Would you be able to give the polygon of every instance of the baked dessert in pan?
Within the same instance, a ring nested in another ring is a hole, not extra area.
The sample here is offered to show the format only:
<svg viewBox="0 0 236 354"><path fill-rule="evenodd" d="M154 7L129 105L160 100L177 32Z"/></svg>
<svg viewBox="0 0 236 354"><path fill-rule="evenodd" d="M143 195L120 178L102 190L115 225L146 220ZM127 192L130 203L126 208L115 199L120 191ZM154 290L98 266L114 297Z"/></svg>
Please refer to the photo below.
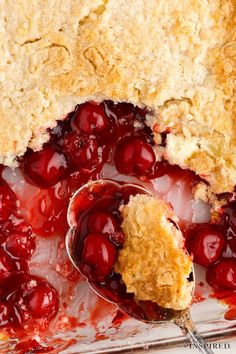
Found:
<svg viewBox="0 0 236 354"><path fill-rule="evenodd" d="M0 156L1 169L0 190L0 261L2 265L0 272L0 326L7 335L16 336L30 326L40 329L47 327L64 311L60 297L63 292L48 280L48 274L44 278L32 269L40 249L49 237L57 239L63 249L65 235L68 228L66 212L70 197L77 189L92 179L112 178L124 181L128 178L159 190L163 176L179 186L184 181L195 196L209 202L213 212L207 222L198 224L193 220L180 219L180 228L186 240L186 246L194 261L207 269L207 281L214 290L235 291L236 255L235 187L236 183L236 107L235 102L236 48L235 42L236 4L234 0L129 1L123 0L40 0L34 1L16 0L12 3L6 0L1 0L0 5ZM151 213L142 218L140 210L145 207L145 196L134 196L121 214L113 210L108 218L99 214L97 229L86 227L86 232L104 234L100 240L119 248L119 259L111 272L125 273L128 292L138 291L133 284L128 286L131 267L126 268L122 258L128 258L129 243L117 245L112 233L108 235L104 228L107 224L120 225L123 219L124 230L117 226L115 234L124 232L131 243L129 231L135 224L128 225L130 205L144 223L155 219ZM176 268L175 278L180 276L180 283L172 282L172 290L181 283L182 296L175 297L177 307L190 302L190 290L186 278L192 261L184 256L184 250L175 250L187 267ZM64 280L76 284L80 276L72 269L73 276L60 273ZM60 261L69 261L64 253L62 259L52 261L56 270ZM163 202L163 214L155 214L161 219L165 213L171 213ZM166 226L166 242L171 238ZM116 277L117 285L122 279ZM109 281L108 271L105 285ZM151 281L149 275L145 281Z"/></svg>
<svg viewBox="0 0 236 354"><path fill-rule="evenodd" d="M56 3L52 1L30 3L20 0L14 2L14 7L7 1L1 1L1 81L1 161L11 166L15 157L23 154L28 146L38 150L47 139L46 127L52 127L78 104L90 100L100 101L110 99L116 102L130 102L141 107L147 106L155 113L149 123L157 134L167 131L167 146L163 153L170 163L177 164L184 168L190 168L207 180L215 193L232 191L236 183L235 150L235 6L234 0L220 1L154 1L145 2L137 1L71 1Z"/></svg>

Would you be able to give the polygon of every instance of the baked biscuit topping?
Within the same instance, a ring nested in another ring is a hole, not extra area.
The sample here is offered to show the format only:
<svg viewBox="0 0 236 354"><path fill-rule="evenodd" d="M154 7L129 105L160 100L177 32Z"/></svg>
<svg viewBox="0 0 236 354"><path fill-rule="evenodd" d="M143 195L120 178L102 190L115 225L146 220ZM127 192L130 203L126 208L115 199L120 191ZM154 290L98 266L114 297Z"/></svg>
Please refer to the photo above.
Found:
<svg viewBox="0 0 236 354"><path fill-rule="evenodd" d="M149 300L154 302L163 307L172 308L178 310L183 309L189 306L192 300L193 282L187 281L192 269L192 262L189 256L183 248L183 236L172 221L174 218L173 212L171 207L163 201L150 196L139 194L130 198L130 202L122 209L123 219L122 228L125 235L124 247L119 251L118 259L116 263L115 270L122 275L122 278L127 287L127 291L135 294L136 300Z"/></svg>
<svg viewBox="0 0 236 354"><path fill-rule="evenodd" d="M160 132L169 131L166 148L157 148L158 153L165 156L170 162L195 171L210 183L213 192L219 193L233 190L236 181L235 72L236 39L235 34L235 0L200 0L164 1L153 0L144 3L140 0L77 0L47 1L37 0L30 3L25 0L15 0L13 6L8 0L1 0L0 8L0 162L11 166L15 157L23 154L28 146L38 150L47 138L46 128L55 124L56 119L61 119L79 103L92 99L99 101L109 98L115 101L127 101L136 105L149 107L155 112L149 123L157 133L156 141Z"/></svg>

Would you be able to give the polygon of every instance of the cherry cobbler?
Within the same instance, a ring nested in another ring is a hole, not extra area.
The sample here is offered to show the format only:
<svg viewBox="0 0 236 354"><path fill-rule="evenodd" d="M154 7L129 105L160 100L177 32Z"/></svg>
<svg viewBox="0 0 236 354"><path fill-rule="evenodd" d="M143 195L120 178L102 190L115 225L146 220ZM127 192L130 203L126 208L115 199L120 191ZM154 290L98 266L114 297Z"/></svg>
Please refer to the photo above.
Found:
<svg viewBox="0 0 236 354"><path fill-rule="evenodd" d="M183 309L192 302L191 261L201 267L204 277L192 301L200 300L199 289L207 284L209 295L226 302L230 306L225 318L234 320L236 311L236 205L235 196L236 174L235 35L236 9L234 0L184 1L98 0L27 1L15 0L13 4L4 0L0 4L0 278L0 338L4 340L12 338L25 339L15 346L19 353L53 350L41 345L38 337L31 337L32 333L42 336L79 325L83 304L78 305L71 314L75 286L87 280L92 288L104 298L117 304L121 310L143 320L150 317L160 319L165 317L165 308ZM76 216L77 224L73 252L80 272L72 264L66 252L65 239L69 227L67 217L68 206L74 193L88 183L100 179L114 181L117 187L105 189L99 187L90 194L85 187ZM168 252L167 273L161 260L161 237L164 233ZM149 266L156 271L155 285ZM149 191L153 198L149 199L145 191ZM136 261L136 253L143 255ZM141 262L148 249L146 260ZM140 272L143 265L143 279Z"/></svg>

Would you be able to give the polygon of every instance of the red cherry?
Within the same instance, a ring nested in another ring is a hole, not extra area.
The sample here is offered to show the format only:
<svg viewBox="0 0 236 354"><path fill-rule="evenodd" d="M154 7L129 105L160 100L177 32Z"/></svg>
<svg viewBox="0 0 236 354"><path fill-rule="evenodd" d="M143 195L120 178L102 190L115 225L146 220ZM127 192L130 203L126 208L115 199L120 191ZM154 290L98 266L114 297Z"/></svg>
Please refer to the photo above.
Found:
<svg viewBox="0 0 236 354"><path fill-rule="evenodd" d="M124 125L134 121L135 117L135 107L130 103L115 103L111 101L107 101L106 103L107 107L108 115L113 117L117 120L119 124Z"/></svg>
<svg viewBox="0 0 236 354"><path fill-rule="evenodd" d="M151 145L147 143L141 138L126 138L119 142L115 152L115 163L116 167L119 172L124 174L140 176L149 174L156 161L155 154Z"/></svg>
<svg viewBox="0 0 236 354"><path fill-rule="evenodd" d="M17 268L15 263L11 257L2 249L0 249L0 280L3 280L8 278L13 275Z"/></svg>
<svg viewBox="0 0 236 354"><path fill-rule="evenodd" d="M234 258L226 258L221 260L217 263L208 268L206 275L206 279L207 281L213 288L225 290L236 290L236 259Z"/></svg>
<svg viewBox="0 0 236 354"><path fill-rule="evenodd" d="M127 289L125 284L122 279L121 275L117 273L113 273L112 276L107 279L105 283L99 284L93 284L93 286L98 293L109 300L118 303L122 303L120 302L125 301L128 299L132 299L134 295L135 294L129 293L128 294Z"/></svg>
<svg viewBox="0 0 236 354"><path fill-rule="evenodd" d="M69 157L71 162L75 168L81 168L88 169L95 168L102 160L102 148L99 148L97 141L94 137L89 137L85 135L78 134L77 132L72 132L65 136L63 143L63 148L66 153Z"/></svg>
<svg viewBox="0 0 236 354"><path fill-rule="evenodd" d="M8 185L4 184L5 185L0 185L0 222L7 220L8 218L12 213L15 210L16 204L15 196L13 192Z"/></svg>
<svg viewBox="0 0 236 354"><path fill-rule="evenodd" d="M40 283L31 289L26 296L25 300L28 308L31 314L35 318L42 318L51 319L55 317L58 311L59 304L58 295L57 291L50 285L46 283Z"/></svg>
<svg viewBox="0 0 236 354"><path fill-rule="evenodd" d="M227 223L234 233L236 234L236 202L231 202L233 203L229 203L224 209L224 218L225 218Z"/></svg>
<svg viewBox="0 0 236 354"><path fill-rule="evenodd" d="M67 213L68 203L71 191L66 180L57 183L57 185L48 189L43 189L30 201L32 202L26 204L26 209L29 219L28 219L34 233L40 236L45 237L55 235L64 235L68 228L67 219Z"/></svg>
<svg viewBox="0 0 236 354"><path fill-rule="evenodd" d="M226 243L224 235L223 230L213 225L208 225L204 226L197 226L196 228L192 229L188 237L187 246L189 253L193 254L193 258L194 262L206 267L214 263L219 259L226 247Z"/></svg>
<svg viewBox="0 0 236 354"><path fill-rule="evenodd" d="M30 235L26 233L18 232L20 233L15 233L11 234L8 238L6 242L6 248L9 253L14 257L28 259L31 257L35 249L35 238Z"/></svg>
<svg viewBox="0 0 236 354"><path fill-rule="evenodd" d="M25 169L27 174L31 179L34 183L42 187L48 188L54 185L62 179L64 178L66 173L68 169L67 161L65 155L61 152L56 151L53 147L45 146L42 151L36 152L32 152L28 157L25 162Z"/></svg>
<svg viewBox="0 0 236 354"><path fill-rule="evenodd" d="M13 309L10 303L8 303L0 302L0 327L8 325L11 321L12 323L12 317Z"/></svg>
<svg viewBox="0 0 236 354"><path fill-rule="evenodd" d="M107 212L95 212L89 217L88 226L89 232L94 233L101 233L109 237L111 241L117 245L118 246L122 246L124 242L124 235L120 228L120 226L118 222L113 215Z"/></svg>
<svg viewBox="0 0 236 354"><path fill-rule="evenodd" d="M97 104L92 102L88 102L79 106L78 110L77 110L73 119L72 126L74 126L77 130L81 131L86 134L99 134L105 131L109 128L109 122L105 112L104 105L103 103L99 104Z"/></svg>
<svg viewBox="0 0 236 354"><path fill-rule="evenodd" d="M4 295L4 300L6 297L9 301L14 302L16 292L20 293L20 297L22 296L22 292L21 291L22 285L27 283L30 279L30 276L27 272L23 271L16 271L14 273L9 281L4 282L4 287L2 284L1 289L3 289Z"/></svg>
<svg viewBox="0 0 236 354"><path fill-rule="evenodd" d="M227 229L227 241L231 249L235 254L236 252L236 203L235 201L228 204L228 205L223 208L223 212L221 216L221 221L226 229Z"/></svg>
<svg viewBox="0 0 236 354"><path fill-rule="evenodd" d="M93 233L99 233L111 235L115 233L115 232L119 230L119 225L117 221L112 214L111 214L107 212L101 212L97 211L99 212L94 212L89 218L88 225L89 231Z"/></svg>
<svg viewBox="0 0 236 354"><path fill-rule="evenodd" d="M84 275L87 276L89 280L94 281L94 280L101 281L109 275L112 271L113 266L116 258L116 249L114 245L109 241L107 237L101 234L92 233L85 238L83 247L82 258L81 270Z"/></svg>

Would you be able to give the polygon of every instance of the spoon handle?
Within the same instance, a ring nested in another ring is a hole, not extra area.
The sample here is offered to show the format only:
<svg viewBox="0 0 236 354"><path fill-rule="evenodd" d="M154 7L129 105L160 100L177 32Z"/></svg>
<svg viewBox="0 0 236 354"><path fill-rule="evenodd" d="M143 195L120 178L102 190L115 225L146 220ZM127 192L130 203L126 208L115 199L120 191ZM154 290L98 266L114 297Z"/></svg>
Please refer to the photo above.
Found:
<svg viewBox="0 0 236 354"><path fill-rule="evenodd" d="M180 311L180 315L178 316L174 319L174 323L181 329L184 335L186 335L189 339L192 345L202 353L205 354L214 354L214 352L209 348L208 347L206 341L205 341L197 330L191 319L189 310L188 309L186 310Z"/></svg>

